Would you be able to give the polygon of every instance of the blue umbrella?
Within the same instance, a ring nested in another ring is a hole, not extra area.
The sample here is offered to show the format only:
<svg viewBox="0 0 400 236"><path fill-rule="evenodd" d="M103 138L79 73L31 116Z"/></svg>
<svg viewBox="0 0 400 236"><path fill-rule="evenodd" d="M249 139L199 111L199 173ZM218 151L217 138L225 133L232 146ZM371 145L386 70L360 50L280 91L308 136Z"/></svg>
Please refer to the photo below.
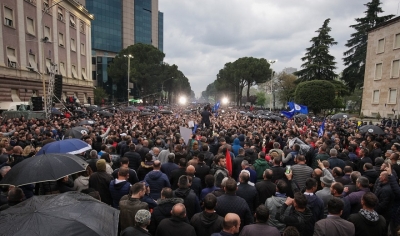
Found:
<svg viewBox="0 0 400 236"><path fill-rule="evenodd" d="M64 139L66 140L62 140L49 143L44 146L40 149L36 155L46 154L51 153L60 153L75 154L79 154L88 150L92 149L91 145L90 145L83 141L78 139Z"/></svg>

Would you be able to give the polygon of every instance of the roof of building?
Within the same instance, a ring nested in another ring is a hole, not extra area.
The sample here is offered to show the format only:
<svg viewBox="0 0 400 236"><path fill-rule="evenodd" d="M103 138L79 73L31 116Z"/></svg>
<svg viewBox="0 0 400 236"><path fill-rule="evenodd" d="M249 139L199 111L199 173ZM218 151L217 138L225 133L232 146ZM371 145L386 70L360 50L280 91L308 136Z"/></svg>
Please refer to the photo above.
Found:
<svg viewBox="0 0 400 236"><path fill-rule="evenodd" d="M399 21L400 21L400 16L396 17L395 17L389 20L377 25L369 30L368 33L372 32L373 31L377 30L386 26L389 25L393 24Z"/></svg>

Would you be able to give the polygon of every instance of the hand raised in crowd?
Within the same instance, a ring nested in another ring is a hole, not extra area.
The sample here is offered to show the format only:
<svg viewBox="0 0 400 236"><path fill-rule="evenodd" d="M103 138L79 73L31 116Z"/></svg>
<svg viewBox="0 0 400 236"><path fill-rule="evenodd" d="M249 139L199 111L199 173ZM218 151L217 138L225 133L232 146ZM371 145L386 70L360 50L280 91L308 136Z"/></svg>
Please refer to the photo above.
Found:
<svg viewBox="0 0 400 236"><path fill-rule="evenodd" d="M389 176L390 175L392 174L391 164L390 163L386 164L389 166L385 168L385 172L386 170Z"/></svg>
<svg viewBox="0 0 400 236"><path fill-rule="evenodd" d="M293 205L293 203L294 199L290 197L287 197L285 201L285 204L289 206L292 205Z"/></svg>
<svg viewBox="0 0 400 236"><path fill-rule="evenodd" d="M318 162L318 166L321 170L325 169L325 167L322 162L318 159L317 162Z"/></svg>

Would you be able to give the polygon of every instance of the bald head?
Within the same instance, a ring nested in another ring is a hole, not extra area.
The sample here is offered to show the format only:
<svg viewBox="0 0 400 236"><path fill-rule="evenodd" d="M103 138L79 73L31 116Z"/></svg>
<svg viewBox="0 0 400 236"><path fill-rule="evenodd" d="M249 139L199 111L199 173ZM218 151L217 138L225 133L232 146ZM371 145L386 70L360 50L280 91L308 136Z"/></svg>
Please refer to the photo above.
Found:
<svg viewBox="0 0 400 236"><path fill-rule="evenodd" d="M240 218L237 214L233 213L227 213L225 217L223 223L223 230L230 233L234 234L239 232L240 226L241 223Z"/></svg>
<svg viewBox="0 0 400 236"><path fill-rule="evenodd" d="M195 167L193 165L189 165L186 169L186 173L187 175L191 175L191 176L195 174Z"/></svg>
<svg viewBox="0 0 400 236"><path fill-rule="evenodd" d="M161 162L159 160L155 160L153 163L153 170L159 170L161 167Z"/></svg>
<svg viewBox="0 0 400 236"><path fill-rule="evenodd" d="M186 217L186 209L184 205L185 204L179 203L178 203L174 205L171 211L172 216L179 217L177 218L182 218Z"/></svg>

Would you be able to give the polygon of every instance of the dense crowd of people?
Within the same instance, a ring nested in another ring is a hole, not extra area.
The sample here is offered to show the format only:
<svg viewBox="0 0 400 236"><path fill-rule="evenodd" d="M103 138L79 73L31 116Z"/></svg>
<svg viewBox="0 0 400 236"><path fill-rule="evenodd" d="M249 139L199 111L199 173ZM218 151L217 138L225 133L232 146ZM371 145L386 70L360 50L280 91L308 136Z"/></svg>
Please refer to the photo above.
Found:
<svg viewBox="0 0 400 236"><path fill-rule="evenodd" d="M0 212L36 195L43 194L57 194L69 191L77 191L87 194L119 210L119 235L151 235L162 236L183 234L192 236L265 235L364 235L400 235L400 188L399 184L400 168L400 127L385 122L380 125L385 134L361 133L357 131L361 124L354 120L332 120L307 116L302 118L275 120L260 119L256 117L243 116L238 109L230 108L215 115L207 105L202 111L185 112L179 107L173 108L173 114L153 114L142 117L139 113L116 111L108 118L95 113L86 118L95 121L92 125L85 126L89 132L80 138L93 148L78 155L88 163L86 171L46 184L40 183L21 186L1 186ZM35 156L42 146L63 138L66 131L79 123L83 117L54 117L48 121L22 118L3 119L0 132L0 178L4 177L13 166ZM193 128L193 136L186 141L179 133L180 127ZM324 121L324 132L320 136L318 131Z"/></svg>

